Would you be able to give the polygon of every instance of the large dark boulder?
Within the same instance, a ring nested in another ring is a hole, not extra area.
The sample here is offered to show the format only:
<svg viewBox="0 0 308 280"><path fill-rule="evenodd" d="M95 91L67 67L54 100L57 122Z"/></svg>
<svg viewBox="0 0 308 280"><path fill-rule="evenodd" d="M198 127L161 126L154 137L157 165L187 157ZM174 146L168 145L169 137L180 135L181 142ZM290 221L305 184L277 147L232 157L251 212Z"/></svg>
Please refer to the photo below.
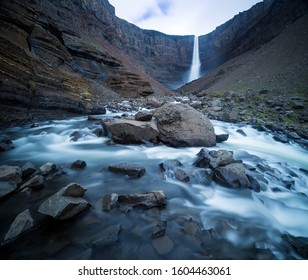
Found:
<svg viewBox="0 0 308 280"><path fill-rule="evenodd" d="M158 131L156 126L154 122L139 121L121 118L119 119L108 119L102 121L102 126L104 126L108 129L112 136L114 141L121 144L139 144L145 141L148 141L156 144L158 141Z"/></svg>
<svg viewBox="0 0 308 280"><path fill-rule="evenodd" d="M214 180L219 183L228 187L235 188L252 188L251 183L245 172L245 169L242 163L232 163L227 165L218 167L214 169Z"/></svg>
<svg viewBox="0 0 308 280"><path fill-rule="evenodd" d="M207 117L187 104L168 103L155 110L154 115L157 121L157 126L159 133L159 137L160 141L168 145L175 147L209 146L214 146L216 143L216 137L213 126Z"/></svg>

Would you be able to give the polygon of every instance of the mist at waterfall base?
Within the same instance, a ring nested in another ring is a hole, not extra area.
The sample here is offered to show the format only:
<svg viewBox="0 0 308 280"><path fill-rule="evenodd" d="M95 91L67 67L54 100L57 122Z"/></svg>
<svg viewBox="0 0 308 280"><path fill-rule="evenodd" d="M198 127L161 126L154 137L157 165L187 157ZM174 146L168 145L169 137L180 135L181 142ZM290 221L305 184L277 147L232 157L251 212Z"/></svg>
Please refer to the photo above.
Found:
<svg viewBox="0 0 308 280"><path fill-rule="evenodd" d="M308 177L300 168L308 169L307 151L294 144L285 144L274 141L271 134L257 131L248 126L212 121L216 134L226 133L230 135L227 141L209 149L226 149L234 152L234 158L254 167L259 163L272 169L276 175L264 173L264 179L269 182L263 185L260 193L247 189L235 189L224 187L213 182L209 186L201 182L185 183L177 180L173 172L163 175L158 164L167 160L177 159L185 166L190 166L195 160L200 147L174 148L163 145L108 145L108 138L96 136L92 131L101 126L89 121L85 117L40 123L37 127L24 127L8 129L3 132L13 139L15 149L1 154L0 164L20 165L29 161L38 167L47 162L53 162L62 168L65 173L51 181L42 190L32 191L31 196L21 191L0 202L0 236L2 240L16 216L27 208L36 214L40 203L61 188L72 182L76 182L87 188L84 198L91 203L92 207L75 218L64 221L53 220L0 251L0 259L212 259L302 259L282 236L285 234L308 237ZM126 194L141 193L155 190L163 190L169 199L165 208L139 209L114 209L108 212L102 210L102 197L107 194ZM142 164L146 169L145 175L140 178L134 179L108 171L108 165L122 162ZM104 247L93 245L93 239L98 238L106 229L119 225L121 229L117 241ZM163 238L168 245L162 245L166 252L157 251L158 239L152 238L153 230L163 222L167 226ZM70 169L70 165L77 159L85 160L87 164L86 169L78 171ZM76 142L71 141L70 135L77 130L83 137ZM292 185L289 189L283 185L281 181L290 181ZM243 130L247 136L240 134L237 129ZM109 113L100 117L115 116Z"/></svg>

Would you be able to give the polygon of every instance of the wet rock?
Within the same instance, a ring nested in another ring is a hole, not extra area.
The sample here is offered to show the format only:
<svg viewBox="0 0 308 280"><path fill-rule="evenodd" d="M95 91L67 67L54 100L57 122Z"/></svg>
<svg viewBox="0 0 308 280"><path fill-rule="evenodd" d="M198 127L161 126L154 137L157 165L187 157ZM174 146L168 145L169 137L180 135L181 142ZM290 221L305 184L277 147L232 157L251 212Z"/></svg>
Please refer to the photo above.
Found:
<svg viewBox="0 0 308 280"><path fill-rule="evenodd" d="M124 119L108 119L102 121L112 135L113 139L116 143L125 144L140 144L146 141L150 142L155 144L158 143L158 131L155 122L135 121L137 120Z"/></svg>
<svg viewBox="0 0 308 280"><path fill-rule="evenodd" d="M82 196L85 190L79 185L74 183L65 187L60 190L55 194L50 197L44 202L41 204L38 210L41 213L52 217L56 219L63 220L70 218L78 214L89 207L91 205L87 201L77 196Z"/></svg>
<svg viewBox="0 0 308 280"><path fill-rule="evenodd" d="M138 112L135 116L135 120L140 121L151 121L153 116L151 112L147 111L142 111Z"/></svg>
<svg viewBox="0 0 308 280"><path fill-rule="evenodd" d="M156 238L164 236L166 231L167 222L165 221L159 221L153 230L151 236L152 238Z"/></svg>
<svg viewBox="0 0 308 280"><path fill-rule="evenodd" d="M27 231L32 228L34 224L33 219L31 216L29 209L26 209L26 210L19 214L15 219L10 227L9 231L6 234L4 238L4 243L9 242L14 240Z"/></svg>
<svg viewBox="0 0 308 280"><path fill-rule="evenodd" d="M180 167L176 167L174 170L175 175L176 179L185 183L189 183L190 182L190 178L188 174L185 170L185 169Z"/></svg>
<svg viewBox="0 0 308 280"><path fill-rule="evenodd" d="M213 177L213 172L211 169L207 168L197 168L193 169L191 177L195 178L196 182L196 183L207 186L211 185Z"/></svg>
<svg viewBox="0 0 308 280"><path fill-rule="evenodd" d="M154 248L159 255L165 255L169 253L173 250L174 246L174 244L171 239L167 236L166 235L161 237L153 239L152 244Z"/></svg>
<svg viewBox="0 0 308 280"><path fill-rule="evenodd" d="M16 166L3 165L1 166L0 167L0 181L15 181L17 184L22 182L22 172L20 167Z"/></svg>
<svg viewBox="0 0 308 280"><path fill-rule="evenodd" d="M155 110L154 115L157 121L157 126L159 133L159 137L160 141L168 145L175 147L204 146L214 146L216 143L216 137L213 126L207 117L198 111L188 105L182 104L168 103Z"/></svg>
<svg viewBox="0 0 308 280"><path fill-rule="evenodd" d="M44 187L44 177L40 175L36 175L21 186L20 189L22 190L26 188L35 189L39 189Z"/></svg>
<svg viewBox="0 0 308 280"><path fill-rule="evenodd" d="M138 164L132 164L122 163L118 164L108 165L108 170L112 172L124 174L131 178L137 178L141 177L145 174L145 170L146 171L144 167Z"/></svg>
<svg viewBox="0 0 308 280"><path fill-rule="evenodd" d="M251 184L245 172L245 169L242 163L232 163L227 165L218 167L219 168L214 169L214 179L216 182L231 188L251 188Z"/></svg>
<svg viewBox="0 0 308 280"><path fill-rule="evenodd" d="M114 193L110 194L108 194L103 197L102 204L102 209L105 211L109 211L117 207L118 205L118 195Z"/></svg>
<svg viewBox="0 0 308 280"><path fill-rule="evenodd" d="M99 115L106 114L106 112L107 112L105 107L99 106L94 106L91 111L91 114L95 115Z"/></svg>
<svg viewBox="0 0 308 280"><path fill-rule="evenodd" d="M86 166L87 165L85 161L81 160L76 160L76 161L72 163L71 168L72 169L76 170L80 169L84 169Z"/></svg>
<svg viewBox="0 0 308 280"><path fill-rule="evenodd" d="M280 134L275 134L273 137L274 140L282 143L287 143L289 142L288 138L284 135Z"/></svg>
<svg viewBox="0 0 308 280"><path fill-rule="evenodd" d="M59 175L63 173L62 172L59 167L55 164L51 162L49 162L43 165L39 168L38 173L43 176L48 180L52 180L54 177Z"/></svg>
<svg viewBox="0 0 308 280"><path fill-rule="evenodd" d="M22 171L22 177L25 178L31 175L35 172L37 171L37 169L32 163L28 162L24 164L21 169Z"/></svg>
<svg viewBox="0 0 308 280"><path fill-rule="evenodd" d="M79 184L74 182L69 184L65 187L60 190L59 192L62 196L77 197L82 197L86 191L87 189L83 187Z"/></svg>
<svg viewBox="0 0 308 280"><path fill-rule="evenodd" d="M160 163L159 166L161 171L165 173L165 175L166 175L170 177L174 174L174 169L177 167L182 167L183 165L180 161L175 159L176 160L165 160L165 161Z"/></svg>
<svg viewBox="0 0 308 280"><path fill-rule="evenodd" d="M13 192L17 189L17 183L14 181L0 181L0 199Z"/></svg>
<svg viewBox="0 0 308 280"><path fill-rule="evenodd" d="M229 134L218 134L220 135L216 135L216 142L219 143L227 141L229 137Z"/></svg>
<svg viewBox="0 0 308 280"><path fill-rule="evenodd" d="M162 207L166 206L167 202L167 198L164 192L162 191L155 191L151 192L148 192L139 194L119 195L118 200L119 203L124 203L132 205L134 207L139 207L147 209L154 207Z"/></svg>
<svg viewBox="0 0 308 280"><path fill-rule="evenodd" d="M287 234L286 234L282 236L284 237L283 238L290 243L295 250L300 256L304 258L308 258L308 238L306 237L295 237L291 235Z"/></svg>
<svg viewBox="0 0 308 280"><path fill-rule="evenodd" d="M78 131L74 131L70 136L70 141L76 142L84 136Z"/></svg>
<svg viewBox="0 0 308 280"><path fill-rule="evenodd" d="M103 137L107 135L104 134L104 130L101 128L97 128L91 132L96 135L98 137Z"/></svg>
<svg viewBox="0 0 308 280"><path fill-rule="evenodd" d="M209 151L205 149L201 149L198 154L198 158L194 163L193 165L197 167L206 168L210 167L210 168L214 169L220 166L222 166L235 162L234 158L233 157L233 152L221 149L222 150L214 151L216 150Z"/></svg>
<svg viewBox="0 0 308 280"><path fill-rule="evenodd" d="M104 231L99 232L89 238L92 239L91 244L95 246L102 247L112 244L118 241L119 234L121 229L121 226L119 225L112 225L102 230Z"/></svg>
<svg viewBox="0 0 308 280"><path fill-rule="evenodd" d="M14 146L11 140L7 139L6 140L4 139L0 139L0 152L3 152L8 151L15 148L14 147Z"/></svg>
<svg viewBox="0 0 308 280"><path fill-rule="evenodd" d="M188 220L190 221L185 221L183 225L183 231L188 234L191 235L195 235L201 232L201 225L197 222L193 220Z"/></svg>
<svg viewBox="0 0 308 280"><path fill-rule="evenodd" d="M242 129L238 129L235 131L243 136L247 136L247 135Z"/></svg>

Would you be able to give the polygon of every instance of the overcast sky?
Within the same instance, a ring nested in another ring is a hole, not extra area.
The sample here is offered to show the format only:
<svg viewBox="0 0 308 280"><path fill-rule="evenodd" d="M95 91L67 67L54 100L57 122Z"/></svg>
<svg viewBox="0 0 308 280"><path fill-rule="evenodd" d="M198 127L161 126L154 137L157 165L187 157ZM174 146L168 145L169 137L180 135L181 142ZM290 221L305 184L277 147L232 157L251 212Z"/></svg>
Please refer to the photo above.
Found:
<svg viewBox="0 0 308 280"><path fill-rule="evenodd" d="M144 29L152 29L160 31L167 34L178 35L201 35L206 34L212 31L218 26L224 23L240 12L247 10L258 2L263 2L260 0L108 0L115 7L117 16L130 22Z"/></svg>

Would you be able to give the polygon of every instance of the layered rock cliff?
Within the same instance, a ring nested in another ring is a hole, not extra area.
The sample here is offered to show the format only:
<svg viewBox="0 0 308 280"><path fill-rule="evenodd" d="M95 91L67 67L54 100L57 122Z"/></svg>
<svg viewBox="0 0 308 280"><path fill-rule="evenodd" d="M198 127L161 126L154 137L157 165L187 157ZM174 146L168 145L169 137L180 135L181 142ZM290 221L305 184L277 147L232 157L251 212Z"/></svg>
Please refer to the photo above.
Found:
<svg viewBox="0 0 308 280"><path fill-rule="evenodd" d="M83 114L102 112L104 104L112 99L145 97L151 94L172 95L165 85L172 87L183 84L191 63L193 47L193 36L171 36L155 31L141 29L136 26L116 17L114 7L106 0L74 0L70 1L56 0L49 1L45 0L2 0L0 12L0 123L19 123L37 116L58 117L64 112ZM241 13L211 33L200 37L200 55L203 73L207 73L230 59L248 51L258 48L276 36L307 11L307 0L265 0L246 12Z"/></svg>
<svg viewBox="0 0 308 280"><path fill-rule="evenodd" d="M39 110L48 112L49 117L56 116L57 112L88 113L98 113L103 110L104 102L121 97L126 98L144 97L154 93L166 95L171 94L168 89L151 76L159 76L171 81L182 72L186 65L182 57L189 58L185 53L191 52L192 44L191 37L169 36L153 31L145 31L116 17L114 9L107 0L83 0L65 1L57 0L49 1L45 0L13 1L3 0L1 4L0 17L0 67L0 80L1 122L7 122L16 121L16 123L31 119L33 111L37 116ZM154 58L160 57L160 61ZM180 71L174 69L179 67Z"/></svg>
<svg viewBox="0 0 308 280"><path fill-rule="evenodd" d="M304 0L265 0L262 2L258 3L248 10L237 15L232 19L220 26L210 33L199 37L200 54L200 58L202 65L202 71L204 74L225 62L245 52L258 48L278 35L297 19L304 15L307 11L308 7L308 2Z"/></svg>

